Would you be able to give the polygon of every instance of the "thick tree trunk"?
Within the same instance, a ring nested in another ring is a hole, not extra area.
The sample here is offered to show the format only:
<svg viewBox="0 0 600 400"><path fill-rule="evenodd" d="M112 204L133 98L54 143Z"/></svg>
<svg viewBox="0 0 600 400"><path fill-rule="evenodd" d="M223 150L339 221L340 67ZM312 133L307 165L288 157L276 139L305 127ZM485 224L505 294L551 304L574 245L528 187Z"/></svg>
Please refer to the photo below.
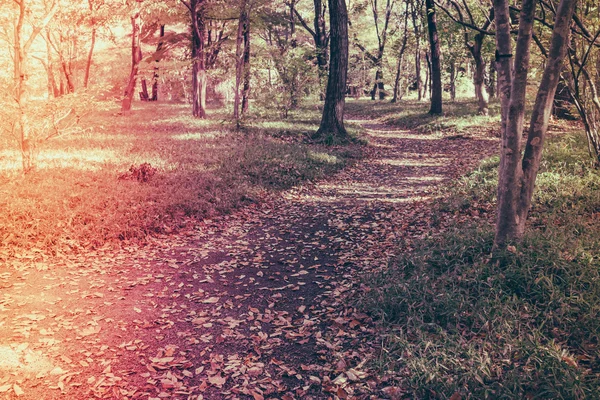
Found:
<svg viewBox="0 0 600 400"><path fill-rule="evenodd" d="M561 0L557 9L549 54L532 113L524 155L521 159L521 139L525 109L525 97L536 0L523 0L519 21L519 28L515 53L514 78L510 80L511 66L509 62L510 54L510 42L502 44L502 38L510 35L510 21L507 0L495 0L494 5L496 13L499 81L503 103L503 129L498 191L498 216L496 228L495 248L504 248L508 243L520 241L524 233L526 220L531 204L532 195L541 158L543 142L547 129L553 100L560 75L563 60L566 56L571 20L574 11L576 0ZM509 102L505 104L507 93Z"/></svg>
<svg viewBox="0 0 600 400"><path fill-rule="evenodd" d="M319 140L337 139L346 140L348 135L344 125L344 118L345 98L348 63L348 15L345 0L329 0L330 24L330 64L326 97L320 126L317 132L313 136L314 139Z"/></svg>
<svg viewBox="0 0 600 400"><path fill-rule="evenodd" d="M425 0L426 6L430 48L431 58L431 104L429 114L442 114L443 110L442 99L441 62L440 58L441 56L440 47L437 29L437 25L434 0Z"/></svg>
<svg viewBox="0 0 600 400"><path fill-rule="evenodd" d="M142 56L139 38L139 32L140 28L138 18L139 20L139 13L137 13L131 17L132 31L131 57L132 57L131 69L129 79L124 94L121 110L123 112L128 112L131 110L133 98L135 90L139 66Z"/></svg>

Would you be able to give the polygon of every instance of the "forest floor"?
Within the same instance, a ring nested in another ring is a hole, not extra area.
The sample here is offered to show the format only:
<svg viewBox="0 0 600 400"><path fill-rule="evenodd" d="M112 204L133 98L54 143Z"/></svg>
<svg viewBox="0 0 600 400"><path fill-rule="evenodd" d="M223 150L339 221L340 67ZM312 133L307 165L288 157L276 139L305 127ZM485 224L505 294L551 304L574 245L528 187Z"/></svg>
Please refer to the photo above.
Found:
<svg viewBox="0 0 600 400"><path fill-rule="evenodd" d="M372 370L379 351L378 332L370 317L347 305L364 287L360 281L363 274L385 267L398 250L398 244L426 235L431 225L430 208L451 180L466 173L497 150L497 140L487 130L458 135L440 130L411 130L356 114L350 118L364 127L368 142L364 158L324 181L283 192L265 202L251 204L230 215L209 218L174 234L153 237L146 246L133 245L117 250L107 247L71 255L20 257L0 273L0 398L53 399L111 398L118 399L209 399L248 398L252 399L401 398L404 389ZM438 230L454 221L435 221Z"/></svg>

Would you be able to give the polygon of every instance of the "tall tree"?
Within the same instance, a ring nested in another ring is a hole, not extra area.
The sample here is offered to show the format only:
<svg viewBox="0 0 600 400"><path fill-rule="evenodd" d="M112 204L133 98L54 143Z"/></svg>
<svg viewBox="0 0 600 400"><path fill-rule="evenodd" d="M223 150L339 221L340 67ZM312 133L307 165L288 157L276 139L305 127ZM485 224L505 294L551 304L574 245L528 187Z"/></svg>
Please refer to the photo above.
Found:
<svg viewBox="0 0 600 400"><path fill-rule="evenodd" d="M206 118L206 97L207 81L206 66L205 43L206 30L205 29L205 14L206 0L180 0L188 10L190 14L192 37L191 43L192 53L192 113L194 117L201 118Z"/></svg>
<svg viewBox="0 0 600 400"><path fill-rule="evenodd" d="M378 96L380 100L385 99L386 95L384 82L383 79L383 58L388 36L388 30L393 8L395 3L393 0L387 0L383 18L383 23L380 19L380 12L377 0L370 0L371 9L378 42L378 46L375 54L372 53L365 48L362 44L355 40L356 45L372 63L376 70L375 81L371 93L371 99L374 100Z"/></svg>
<svg viewBox="0 0 600 400"><path fill-rule="evenodd" d="M401 41L400 48L398 52L398 57L397 61L396 74L394 84L393 96L390 103L396 103L401 96L400 91L400 87L401 75L404 58L404 54L407 46L408 38L408 14L409 16L408 4L405 4L405 9L403 15L403 33ZM400 17L398 22L400 24Z"/></svg>
<svg viewBox="0 0 600 400"><path fill-rule="evenodd" d="M429 35L431 70L430 77L431 93L430 114L442 114L443 110L442 95L441 66L441 55L439 39L437 29L437 24L435 6L434 0L425 0L425 4L427 15L427 22Z"/></svg>
<svg viewBox="0 0 600 400"><path fill-rule="evenodd" d="M494 0L494 10L496 17L496 34L498 82L500 87L502 110L502 136L498 191L498 211L495 240L495 248L502 248L513 242L519 241L523 237L527 216L530 208L534 186L541 159L543 143L552 109L553 100L568 47L571 22L577 0L561 0L556 11L554 25L546 64L533 108L523 155L521 140L524 122L527 79L529 70L530 50L535 16L536 0L523 0L519 17L519 26L513 66L510 36L511 30L508 0Z"/></svg>
<svg viewBox="0 0 600 400"><path fill-rule="evenodd" d="M132 27L131 54L131 68L127 86L125 90L121 108L121 112L129 112L131 109L136 86L139 67L139 65L142 59L142 55L140 39L140 34L141 26L139 6L136 6L130 19ZM139 5L140 0L137 0Z"/></svg>
<svg viewBox="0 0 600 400"><path fill-rule="evenodd" d="M294 7L294 14L304 29L310 34L313 39L315 47L317 64L318 70L319 82L322 87L325 86L327 78L328 52L328 44L329 36L326 27L325 17L326 7L322 0L313 0L314 4L313 28L311 28L297 9L297 7ZM323 89L320 95L322 100L325 98Z"/></svg>
<svg viewBox="0 0 600 400"><path fill-rule="evenodd" d="M242 0L240 6L240 13L238 25L238 30L236 44L236 82L234 104L234 118L238 126L240 119L248 109L248 97L250 86L250 12L250 8L248 0Z"/></svg>
<svg viewBox="0 0 600 400"><path fill-rule="evenodd" d="M18 118L15 125L18 135L19 142L21 150L23 172L28 172L34 167L33 150L34 140L27 115L29 98L27 81L30 74L29 65L30 50L36 38L53 17L57 9L57 3L53 2L37 24L33 22L30 25L29 34L25 33L26 19L32 13L28 6L27 0L12 0L17 7L16 21L14 25L13 58L14 97L18 112Z"/></svg>
<svg viewBox="0 0 600 400"><path fill-rule="evenodd" d="M348 63L348 15L345 0L329 0L330 30L330 64L325 102L320 126L316 133L313 135L313 139L323 141L345 141L349 137L344 124L345 94L346 90Z"/></svg>
<svg viewBox="0 0 600 400"><path fill-rule="evenodd" d="M473 79L475 89L475 93L478 103L478 113L482 115L487 115L489 110L489 92L486 94L485 81L485 72L486 64L483 55L483 46L485 37L489 34L488 29L492 23L494 18L494 7L490 8L489 12L485 16L484 21L479 27L474 15L467 2L463 2L463 6L459 5L457 1L451 0L451 4L456 11L457 17L452 16L448 10L444 10L451 18L462 26L464 41L473 59L475 65L475 69ZM470 33L473 29L476 32L472 39ZM465 13L469 19L465 18Z"/></svg>

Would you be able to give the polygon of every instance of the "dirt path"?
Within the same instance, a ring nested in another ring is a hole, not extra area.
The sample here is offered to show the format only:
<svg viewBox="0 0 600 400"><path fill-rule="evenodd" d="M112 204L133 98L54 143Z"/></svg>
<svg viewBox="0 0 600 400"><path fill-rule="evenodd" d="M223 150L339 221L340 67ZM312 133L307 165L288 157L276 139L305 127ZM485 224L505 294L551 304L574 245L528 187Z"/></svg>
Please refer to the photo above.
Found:
<svg viewBox="0 0 600 400"><path fill-rule="evenodd" d="M496 141L484 138L447 138L434 134L418 134L364 121L370 140L366 158L327 182L287 192L272 203L249 207L233 215L199 223L192 231L156 239L144 248L130 247L117 252L107 250L51 259L33 254L0 268L0 399L110 398L119 399L199 399L246 398L311 399L380 396L391 396L386 383L377 380L366 364L377 350L376 337L369 317L347 306L360 289L359 274L385 266L401 238L421 235L429 226L429 206L449 179L468 171L481 157L496 150Z"/></svg>

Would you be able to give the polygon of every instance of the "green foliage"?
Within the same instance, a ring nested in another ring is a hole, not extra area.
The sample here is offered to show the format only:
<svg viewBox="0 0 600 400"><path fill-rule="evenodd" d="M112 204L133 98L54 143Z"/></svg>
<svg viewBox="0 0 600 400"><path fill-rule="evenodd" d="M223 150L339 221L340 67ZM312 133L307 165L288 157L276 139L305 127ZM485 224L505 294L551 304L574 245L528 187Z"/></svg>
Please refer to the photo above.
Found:
<svg viewBox="0 0 600 400"><path fill-rule="evenodd" d="M400 372L417 398L449 398L455 393L474 399L564 398L573 399L600 397L600 350L597 345L600 328L600 264L596 256L600 250L600 224L596 216L600 203L598 188L600 181L596 170L590 168L582 136L578 133L556 135L551 138L539 178L528 231L522 244L492 259L493 229L487 222L461 224L446 232L418 242L413 252L401 255L390 263L389 268L366 279L369 289L359 303L361 307L376 316L388 332L379 365L382 369ZM495 198L498 158L493 158L482 163L480 167L457 183L448 199L434 213L459 214L468 212L470 207L489 203Z"/></svg>

